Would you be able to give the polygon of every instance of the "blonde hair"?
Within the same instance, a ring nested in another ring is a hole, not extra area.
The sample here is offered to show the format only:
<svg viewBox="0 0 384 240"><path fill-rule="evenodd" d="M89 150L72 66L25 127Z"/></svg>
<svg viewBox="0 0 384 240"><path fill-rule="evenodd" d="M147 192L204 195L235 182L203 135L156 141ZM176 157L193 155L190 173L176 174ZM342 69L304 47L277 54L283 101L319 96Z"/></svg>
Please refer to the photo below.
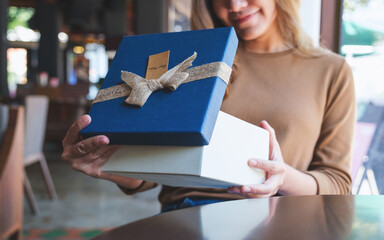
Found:
<svg viewBox="0 0 384 240"><path fill-rule="evenodd" d="M284 42L289 46L295 49L296 52L305 55L313 56L319 54L324 51L324 49L315 47L311 38L305 32L301 25L299 12L300 6L300 0L276 0L277 18L277 23L280 34ZM191 30L203 29L207 29L220 27L224 27L224 25L218 18L214 12L212 6L212 0L192 0L191 25Z"/></svg>

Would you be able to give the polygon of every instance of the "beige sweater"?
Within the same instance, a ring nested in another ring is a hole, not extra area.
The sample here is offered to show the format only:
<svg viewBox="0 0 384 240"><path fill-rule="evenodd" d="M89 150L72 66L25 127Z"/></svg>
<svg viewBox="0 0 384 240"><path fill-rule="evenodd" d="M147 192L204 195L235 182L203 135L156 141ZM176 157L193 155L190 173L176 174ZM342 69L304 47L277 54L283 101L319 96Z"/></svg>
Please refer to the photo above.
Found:
<svg viewBox="0 0 384 240"><path fill-rule="evenodd" d="M261 120L267 120L275 130L281 148L285 163L314 177L318 185L318 194L349 194L351 183L350 171L351 159L351 151L355 118L355 94L352 74L350 68L342 57L331 53L325 53L317 57L307 57L296 54L293 50L278 53L266 54L256 54L239 49L233 69L233 78L229 87L229 91L223 102L221 110L258 126ZM237 199L241 196L229 194L223 189L178 188L163 186L159 197L160 203L170 203L179 201L185 197L201 197ZM145 182L140 188L133 191L122 189L128 194L146 190L155 186L153 183Z"/></svg>

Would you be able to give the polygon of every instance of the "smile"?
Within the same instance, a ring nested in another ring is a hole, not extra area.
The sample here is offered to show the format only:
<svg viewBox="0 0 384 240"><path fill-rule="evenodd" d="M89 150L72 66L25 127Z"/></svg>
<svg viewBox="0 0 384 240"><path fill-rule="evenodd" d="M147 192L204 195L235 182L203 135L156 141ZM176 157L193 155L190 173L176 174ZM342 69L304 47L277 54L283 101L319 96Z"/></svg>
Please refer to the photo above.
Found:
<svg viewBox="0 0 384 240"><path fill-rule="evenodd" d="M258 14L259 11L252 13L248 15L238 16L240 17L234 17L232 20L233 23L237 25L241 24L248 21L249 20L254 16L257 14Z"/></svg>

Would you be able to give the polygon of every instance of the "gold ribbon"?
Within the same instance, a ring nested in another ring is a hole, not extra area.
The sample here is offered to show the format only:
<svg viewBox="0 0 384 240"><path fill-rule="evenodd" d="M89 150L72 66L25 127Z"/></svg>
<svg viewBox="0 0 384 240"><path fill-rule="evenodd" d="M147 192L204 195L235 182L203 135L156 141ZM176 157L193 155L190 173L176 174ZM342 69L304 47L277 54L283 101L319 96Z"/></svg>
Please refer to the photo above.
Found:
<svg viewBox="0 0 384 240"><path fill-rule="evenodd" d="M170 89L172 91L176 90L181 84L212 77L218 77L228 84L231 73L231 68L223 62L215 62L206 64L192 68L189 68L196 57L198 53L194 52L195 53L162 75L157 79L146 79L133 73L125 71L121 71L121 78L127 84L123 84L100 90L93 102L94 103L105 101L121 97L128 96L125 102L132 105L143 106L149 97L154 91L166 88Z"/></svg>

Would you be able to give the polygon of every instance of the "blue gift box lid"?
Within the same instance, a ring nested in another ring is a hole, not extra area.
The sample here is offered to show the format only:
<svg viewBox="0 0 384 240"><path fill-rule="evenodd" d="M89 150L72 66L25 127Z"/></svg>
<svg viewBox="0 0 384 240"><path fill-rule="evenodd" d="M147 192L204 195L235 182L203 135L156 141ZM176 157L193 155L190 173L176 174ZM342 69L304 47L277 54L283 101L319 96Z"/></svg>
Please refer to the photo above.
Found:
<svg viewBox="0 0 384 240"><path fill-rule="evenodd" d="M209 144L218 113L225 93L226 84L220 77L211 77L204 79L182 84L174 91L163 89L153 92L141 108L124 102L127 97L121 97L92 104L89 114L92 119L91 124L81 131L81 135L85 138L98 135L105 135L110 138L111 144L138 145L167 145L200 146ZM127 71L145 77L148 60L149 56L170 50L168 70L172 68L196 52L197 56L191 65L194 67L214 62L223 62L232 67L238 43L234 28L217 28L213 29L168 33L152 34L123 37L118 49L100 89L105 89L122 84L121 71Z"/></svg>

